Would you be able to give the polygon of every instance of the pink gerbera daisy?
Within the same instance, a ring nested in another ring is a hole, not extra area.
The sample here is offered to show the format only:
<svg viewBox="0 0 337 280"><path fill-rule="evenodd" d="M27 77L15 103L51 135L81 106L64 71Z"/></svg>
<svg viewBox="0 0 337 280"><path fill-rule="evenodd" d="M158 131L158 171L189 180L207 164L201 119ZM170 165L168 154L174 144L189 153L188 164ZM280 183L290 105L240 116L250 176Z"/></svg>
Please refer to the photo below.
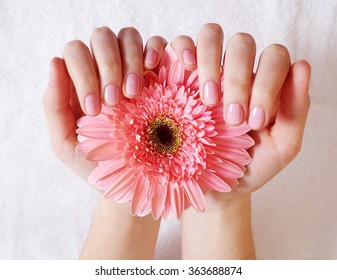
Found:
<svg viewBox="0 0 337 280"><path fill-rule="evenodd" d="M78 122L78 151L87 155L86 159L99 162L89 177L89 182L104 192L105 197L114 199L118 202L131 202L131 211L133 215L144 216L151 213L156 220L161 215L166 218L172 213L179 219L183 211L192 205L198 211L206 210L204 194L211 190L228 193L238 182L238 178L244 176L245 166L252 160L246 150L255 143L247 133L249 129L246 124L236 127L229 126L224 122L222 105L209 108L200 101L197 70L191 72L185 71L169 45L164 53L157 71L149 71L144 78L144 87L140 96L134 99L124 99L114 108L103 107L102 112L96 117L83 116Z"/></svg>

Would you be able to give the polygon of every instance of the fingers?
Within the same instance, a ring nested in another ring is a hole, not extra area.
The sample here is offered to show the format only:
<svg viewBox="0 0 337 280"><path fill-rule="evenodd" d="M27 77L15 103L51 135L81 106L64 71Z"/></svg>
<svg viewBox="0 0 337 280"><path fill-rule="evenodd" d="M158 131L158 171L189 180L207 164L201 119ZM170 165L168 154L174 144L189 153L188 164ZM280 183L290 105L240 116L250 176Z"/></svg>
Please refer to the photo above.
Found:
<svg viewBox="0 0 337 280"><path fill-rule="evenodd" d="M275 44L266 48L261 55L257 71L252 88L252 91L250 99L250 107L249 111L248 124L252 129L259 130L267 126L275 106L278 95L284 83L290 68L290 56L288 50L282 45Z"/></svg>
<svg viewBox="0 0 337 280"><path fill-rule="evenodd" d="M149 39L146 44L144 51L144 68L148 70L151 70L155 68L159 63L165 48L167 44L167 42L163 37L159 36L154 36Z"/></svg>
<svg viewBox="0 0 337 280"><path fill-rule="evenodd" d="M179 61L184 67L187 70L191 71L195 69L196 69L196 57L195 53L196 53L194 41L189 37L187 36L177 36L171 43L172 48L174 49L178 57Z"/></svg>
<svg viewBox="0 0 337 280"><path fill-rule="evenodd" d="M224 96L223 100L224 112L224 120L230 125L236 126L241 124L247 117L250 90L251 86L253 71L256 49L256 45L252 36L244 33L238 33L229 40L227 44L224 62L224 77L223 84Z"/></svg>
<svg viewBox="0 0 337 280"><path fill-rule="evenodd" d="M66 44L63 54L64 59L68 72L74 84L82 110L82 111L88 115L94 116L100 113L101 107L98 82L97 75L95 69L94 64L91 57L90 52L86 45L80 41L76 40L70 42Z"/></svg>
<svg viewBox="0 0 337 280"><path fill-rule="evenodd" d="M278 112L275 123L271 131L273 138L277 139L281 154L285 155L285 159L289 161L300 151L305 125L310 104L310 98L308 93L309 89L310 74L311 72L310 65L305 61L298 61L292 65L281 92L280 103Z"/></svg>
<svg viewBox="0 0 337 280"><path fill-rule="evenodd" d="M129 27L131 28L124 28L120 31L118 35L118 39L121 55L123 67L123 83L122 88L125 96L129 98L133 98L137 96L140 92L142 87L143 65L143 54L142 39L139 33L136 29Z"/></svg>
<svg viewBox="0 0 337 280"><path fill-rule="evenodd" d="M62 157L63 152L69 145L73 152L77 142L76 137L76 127L74 115L70 103L71 96L70 91L70 79L64 61L60 58L55 58L51 60L50 69L50 74L49 83L44 95L44 107L51 141L54 152L58 157Z"/></svg>
<svg viewBox="0 0 337 280"><path fill-rule="evenodd" d="M197 52L198 70L200 90L201 99L205 105L212 106L216 105L220 100L220 70L222 53L223 37L223 32L221 27L217 24L206 24L200 29L198 37Z"/></svg>
<svg viewBox="0 0 337 280"><path fill-rule="evenodd" d="M94 58L96 62L97 66L98 73L100 81L100 93L101 99L107 106L111 107L119 103L121 95L122 77L122 64L117 37L109 28L105 27L96 28L92 33L90 42Z"/></svg>

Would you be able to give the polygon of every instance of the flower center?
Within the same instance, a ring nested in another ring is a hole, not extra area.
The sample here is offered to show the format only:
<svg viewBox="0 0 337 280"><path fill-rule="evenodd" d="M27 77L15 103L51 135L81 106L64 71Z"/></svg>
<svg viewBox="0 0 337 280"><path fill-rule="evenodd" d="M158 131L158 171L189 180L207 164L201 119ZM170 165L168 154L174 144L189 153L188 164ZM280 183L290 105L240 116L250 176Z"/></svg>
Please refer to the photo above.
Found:
<svg viewBox="0 0 337 280"><path fill-rule="evenodd" d="M152 144L157 151L165 154L170 153L174 153L179 147L181 143L180 133L179 129L173 120L163 117L157 117L150 125L150 130L149 139Z"/></svg>

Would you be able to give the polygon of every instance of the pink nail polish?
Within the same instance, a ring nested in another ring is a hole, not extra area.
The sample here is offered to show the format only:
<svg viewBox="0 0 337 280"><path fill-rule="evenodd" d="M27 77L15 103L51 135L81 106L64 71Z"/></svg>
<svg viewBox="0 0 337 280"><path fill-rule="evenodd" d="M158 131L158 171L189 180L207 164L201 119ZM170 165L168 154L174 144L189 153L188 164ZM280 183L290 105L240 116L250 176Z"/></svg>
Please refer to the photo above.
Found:
<svg viewBox="0 0 337 280"><path fill-rule="evenodd" d="M194 52L190 49L185 49L183 52L183 61L185 65L192 65L196 64L196 60Z"/></svg>
<svg viewBox="0 0 337 280"><path fill-rule="evenodd" d="M213 81L209 81L204 84L204 89L203 94L206 105L211 106L215 105L218 103L219 91L217 83L216 83Z"/></svg>
<svg viewBox="0 0 337 280"><path fill-rule="evenodd" d="M149 49L146 54L145 57L144 64L151 65L155 64L157 57L157 53L155 49Z"/></svg>
<svg viewBox="0 0 337 280"><path fill-rule="evenodd" d="M106 104L110 106L114 106L118 104L120 99L120 88L116 85L112 84L108 84L105 88L104 95L104 99Z"/></svg>
<svg viewBox="0 0 337 280"><path fill-rule="evenodd" d="M243 111L243 107L238 103L233 103L229 105L227 109L227 116L226 114L227 123L230 125L236 126L241 124L243 121L244 112Z"/></svg>
<svg viewBox="0 0 337 280"><path fill-rule="evenodd" d="M85 104L86 112L89 116L90 115L94 116L100 113L100 102L97 96L95 95L88 95L85 99Z"/></svg>
<svg viewBox="0 0 337 280"><path fill-rule="evenodd" d="M248 124L252 129L257 130L263 127L263 126L265 122L265 112L263 108L259 107L254 107L250 112L248 123Z"/></svg>
<svg viewBox="0 0 337 280"><path fill-rule="evenodd" d="M139 94L140 90L140 79L138 75L139 74L134 73L130 73L132 74L129 74L126 80L126 88L125 86L126 94L130 97L134 97Z"/></svg>

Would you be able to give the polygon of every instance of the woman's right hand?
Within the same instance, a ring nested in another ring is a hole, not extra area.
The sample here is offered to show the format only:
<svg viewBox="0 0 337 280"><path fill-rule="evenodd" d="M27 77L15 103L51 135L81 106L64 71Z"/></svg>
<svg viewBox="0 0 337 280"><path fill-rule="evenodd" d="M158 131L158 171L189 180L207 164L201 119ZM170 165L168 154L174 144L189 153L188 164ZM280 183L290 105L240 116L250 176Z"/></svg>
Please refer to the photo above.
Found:
<svg viewBox="0 0 337 280"><path fill-rule="evenodd" d="M63 53L63 59L55 57L51 60L49 82L44 95L44 106L51 143L55 155L65 164L86 181L90 173L97 164L86 160L82 154L77 153L75 149L78 143L76 131L76 121L85 114L91 116L99 115L103 103L109 107L115 106L120 101L122 93L129 98L134 98L142 91L143 71L155 68L158 64L166 43L165 39L159 36L155 36L149 39L143 52L142 38L137 30L133 28L124 28L120 30L117 36L107 27L96 28L92 33L90 41L91 50L82 42L77 40L66 43Z"/></svg>

